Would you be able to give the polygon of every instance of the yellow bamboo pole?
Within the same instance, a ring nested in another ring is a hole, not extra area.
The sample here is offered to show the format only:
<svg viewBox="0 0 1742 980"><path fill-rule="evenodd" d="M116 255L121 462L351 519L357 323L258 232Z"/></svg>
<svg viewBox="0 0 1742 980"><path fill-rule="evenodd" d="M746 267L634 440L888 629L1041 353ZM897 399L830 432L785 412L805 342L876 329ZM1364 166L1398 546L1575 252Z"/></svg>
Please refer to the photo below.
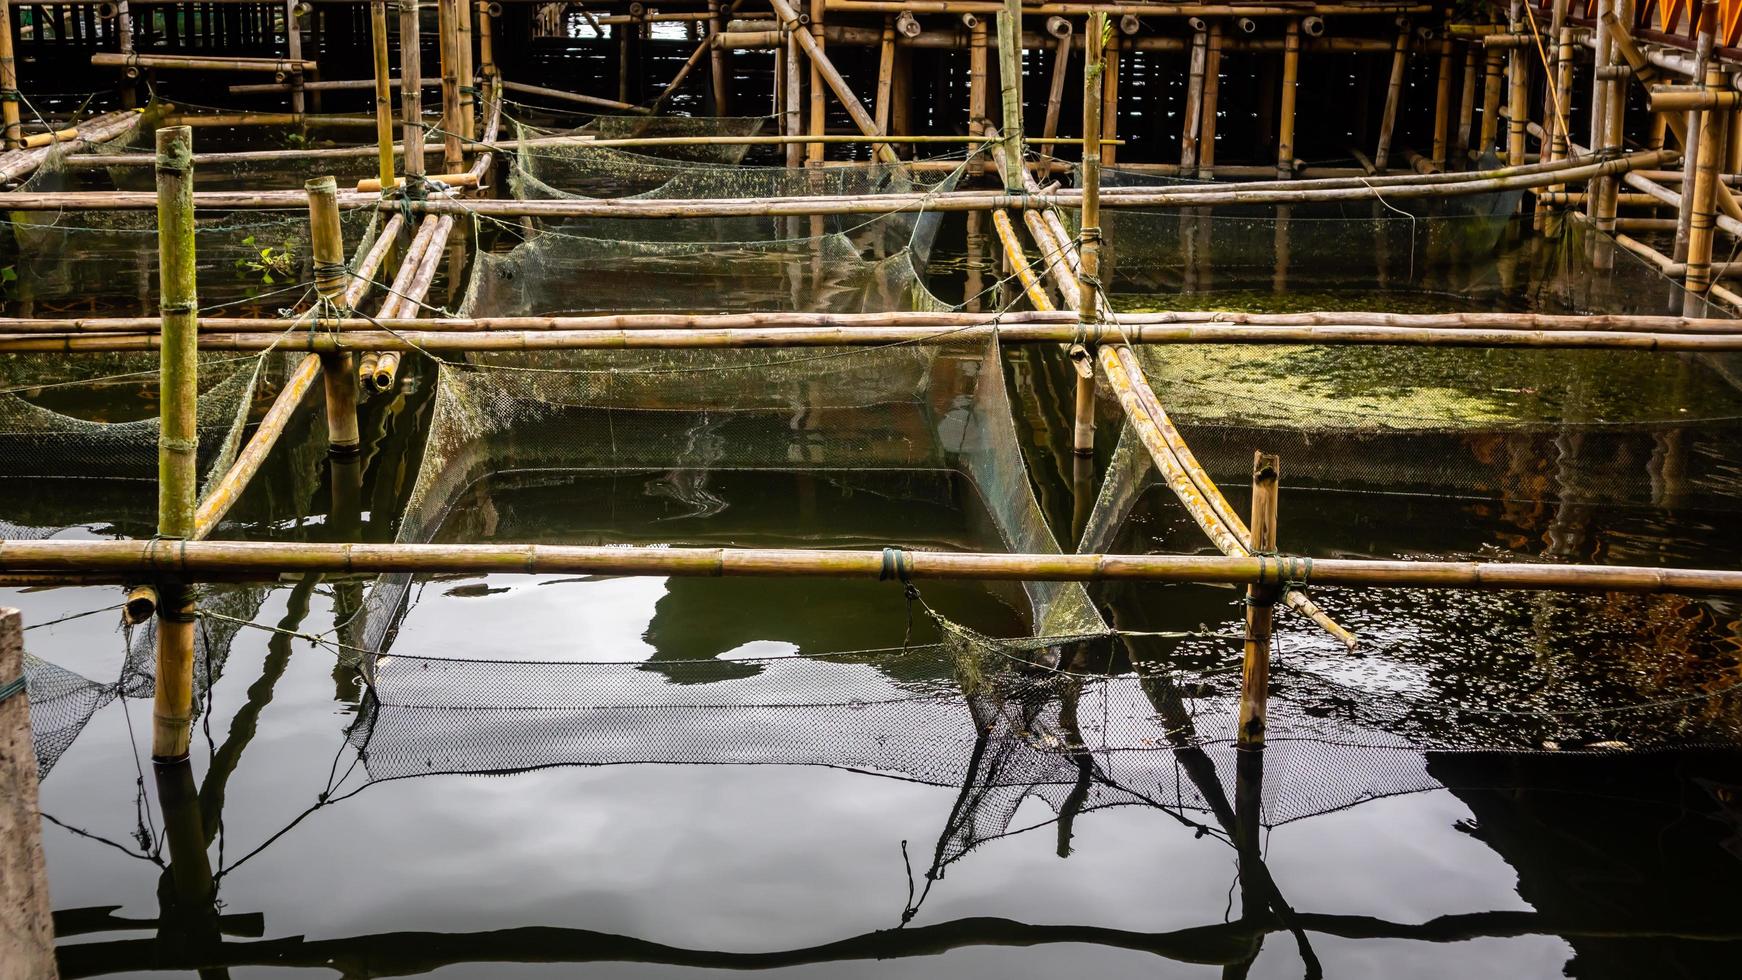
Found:
<svg viewBox="0 0 1742 980"><path fill-rule="evenodd" d="M1290 20L1286 28L1282 75L1282 84L1279 103L1279 129L1277 167L1277 178L1286 180L1294 177L1296 108L1300 54L1300 24L1298 20Z"/></svg>
<svg viewBox="0 0 1742 980"><path fill-rule="evenodd" d="M411 193L415 195L421 191L421 178L425 171L424 150L424 136L421 107L421 46L418 8L416 0L398 0L400 17L401 93L404 154L403 169Z"/></svg>
<svg viewBox="0 0 1742 980"><path fill-rule="evenodd" d="M1099 284L1101 248L1100 203L1101 150L1099 135L1102 127L1100 93L1106 15L1097 11L1089 16L1086 44L1083 99L1083 130L1085 137L1082 159L1083 193L1079 239L1082 290L1078 311L1079 319L1086 324L1099 324L1101 299ZM1077 371L1073 437L1073 449L1078 455L1092 456L1095 448L1096 402L1094 357L1081 345L1073 346L1071 359Z"/></svg>
<svg viewBox="0 0 1742 980"><path fill-rule="evenodd" d="M304 185L307 191L316 284L322 303L335 315L342 317L350 312L351 275L345 261L341 220L338 206L335 178L328 176L309 181ZM357 413L358 390L353 356L349 353L321 354L320 366L324 382L329 453L340 456L356 455L360 447Z"/></svg>
<svg viewBox="0 0 1742 980"><path fill-rule="evenodd" d="M158 537L183 542L194 535L198 468L198 355L195 229L193 198L192 130L187 127L163 127L156 133L159 261L162 326L161 340ZM193 594L180 582L164 582L159 587L152 754L155 759L170 761L187 756L192 719L194 635Z"/></svg>
<svg viewBox="0 0 1742 980"><path fill-rule="evenodd" d="M394 137L387 7L388 0L371 0L371 33L374 76L374 91L378 147L378 174L384 188L394 184L395 167L394 158L395 141Z"/></svg>
<svg viewBox="0 0 1742 980"><path fill-rule="evenodd" d="M464 169L460 115L461 107L457 26L457 9L461 0L437 0L439 66L441 82L442 113L441 122L444 149L443 160L446 173L457 173Z"/></svg>
<svg viewBox="0 0 1742 980"><path fill-rule="evenodd" d="M1274 584L1251 584L1247 590L1242 682L1237 739L1241 747L1258 747L1264 745L1267 720L1268 688L1274 609L1281 588ZM1277 526L1279 462L1275 455L1256 452L1253 465L1250 534L1252 555L1260 557L1274 555L1277 550Z"/></svg>
<svg viewBox="0 0 1742 980"><path fill-rule="evenodd" d="M1728 111L1714 108L1707 110L1700 126L1694 185L1690 196L1691 214L1686 278L1684 284L1688 294L1685 314L1694 315L1703 312L1704 297L1711 287L1711 264L1716 216L1716 196ZM1709 66L1703 83L1709 91L1721 90L1726 80L1725 73L1716 66Z"/></svg>
<svg viewBox="0 0 1742 980"><path fill-rule="evenodd" d="M1449 33L1442 33L1439 44L1439 55L1437 67L1436 94L1433 138L1430 159L1435 168L1443 170L1447 164L1450 124L1451 96L1453 66L1452 47L1453 43Z"/></svg>
<svg viewBox="0 0 1742 980"><path fill-rule="evenodd" d="M11 28L11 0L0 0L0 128L6 149L16 149L22 145L22 132L19 104L20 97Z"/></svg>

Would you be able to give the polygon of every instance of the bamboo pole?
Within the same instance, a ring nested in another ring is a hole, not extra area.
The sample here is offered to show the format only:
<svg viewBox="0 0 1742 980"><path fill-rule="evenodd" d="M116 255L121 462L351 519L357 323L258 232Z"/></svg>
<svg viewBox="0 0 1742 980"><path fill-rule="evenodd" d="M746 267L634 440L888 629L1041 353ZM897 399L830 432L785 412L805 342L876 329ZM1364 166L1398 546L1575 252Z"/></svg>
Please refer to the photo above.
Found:
<svg viewBox="0 0 1742 980"><path fill-rule="evenodd" d="M1702 79L1713 52L1719 4L1712 0L1702 4L1699 14L1695 61ZM1685 262L1688 255L1693 209L1685 205L1678 209L1676 233L1673 257L1678 262ZM1691 110L1685 116L1684 130L1679 135L1685 148L1698 146L1700 126L1705 117L1702 112ZM1696 165L1698 153L1684 151L1683 188L1692 188L1696 181Z"/></svg>
<svg viewBox="0 0 1742 980"><path fill-rule="evenodd" d="M1723 151L1728 111L1714 108L1706 111L1700 129L1694 185L1689 200L1691 214L1686 276L1684 282L1688 295L1684 312L1692 316L1704 308L1705 296L1711 285L1711 264L1716 213L1715 200L1719 183L1717 177ZM1709 66L1704 83L1709 90L1717 90L1726 83L1725 73L1717 66Z"/></svg>
<svg viewBox="0 0 1742 980"><path fill-rule="evenodd" d="M446 173L459 173L464 167L462 141L461 106L457 25L459 4L464 0L437 0L438 26L438 48L442 106L441 126L443 133L443 161Z"/></svg>
<svg viewBox="0 0 1742 980"><path fill-rule="evenodd" d="M1301 585L1602 592L1664 592L1742 594L1742 571L1512 562L1364 560L1257 556L964 553L897 549L833 550L483 544L378 544L301 542L125 540L94 541L50 540L0 540L0 573L31 572L86 574L115 573L202 576L213 574L275 576L288 572L405 573L592 574L617 576L889 578L891 562L910 579L1033 581L1136 581L1243 585Z"/></svg>
<svg viewBox="0 0 1742 980"><path fill-rule="evenodd" d="M890 131L889 126L895 55L895 32L893 18L886 18L883 30L883 42L879 49L879 69L874 101L875 111L875 125L881 131L886 133Z"/></svg>
<svg viewBox="0 0 1742 980"><path fill-rule="evenodd" d="M195 231L193 195L192 130L186 127L164 127L156 132L159 260L162 324L161 340L158 537L182 542L193 535L198 476L198 355ZM192 593L180 583L160 583L152 754L158 760L176 760L187 755L192 717L194 634Z"/></svg>
<svg viewBox="0 0 1742 980"><path fill-rule="evenodd" d="M1113 166L1117 161L1116 141L1117 135L1119 77L1120 71L1120 51L1124 42L1116 31L1106 39L1104 54L1103 85L1102 135L1103 164Z"/></svg>
<svg viewBox="0 0 1742 980"><path fill-rule="evenodd" d="M1094 13L1089 16L1083 91L1083 132L1087 138L1083 146L1082 169L1083 195L1078 249L1081 263L1080 281L1085 285L1077 310L1080 321L1086 325L1099 325L1102 299L1099 285L1101 248L1100 200L1101 149L1099 139L1102 124L1100 103L1096 96L1099 92L1104 64L1102 40L1106 31L1105 13ZM1095 448L1095 426L1096 387L1093 355L1083 346L1073 345L1071 359L1077 373L1073 434L1073 449L1078 456L1092 456Z"/></svg>
<svg viewBox="0 0 1742 980"><path fill-rule="evenodd" d="M91 64L96 67L119 67L132 71L143 69L174 70L199 70L241 72L256 72L290 76L298 72L317 70L318 64L313 60L234 57L205 57L98 52L91 55Z"/></svg>
<svg viewBox="0 0 1742 980"><path fill-rule="evenodd" d="M710 89L713 94L713 113L717 116L729 115L730 92L726 59L728 51L716 45L710 45ZM724 32L724 22L721 12L721 0L708 0L708 31L710 38L717 37Z"/></svg>
<svg viewBox="0 0 1742 980"><path fill-rule="evenodd" d="M1182 174L1196 174L1198 166L1199 145L1204 107L1204 89L1208 57L1208 30L1198 30L1195 24L1192 38L1181 145L1180 167Z"/></svg>
<svg viewBox="0 0 1742 980"><path fill-rule="evenodd" d="M191 540L207 539L231 509L264 463L328 361L350 361L350 354L308 354L298 364L230 468L200 503L195 514ZM334 421L334 405L329 399L328 411L329 431ZM356 431L354 393L351 405L351 428ZM334 385L334 374L327 372L327 386L330 393Z"/></svg>
<svg viewBox="0 0 1742 980"><path fill-rule="evenodd" d="M1430 160L1435 168L1442 170L1447 166L1450 129L1451 93L1453 68L1453 43L1450 34L1442 32L1439 42L1433 133Z"/></svg>
<svg viewBox="0 0 1742 980"><path fill-rule="evenodd" d="M1382 115L1377 147L1373 159L1375 171L1383 174L1388 168L1389 160L1398 112L1402 98L1402 85L1407 62L1410 34L1410 24L1400 17L1394 46L1386 97ZM1511 161L1516 165L1523 161Z"/></svg>
<svg viewBox="0 0 1742 980"><path fill-rule="evenodd" d="M1043 125L1042 141L1039 152L1043 161L1050 161L1056 140L1070 61L1071 41L1071 26L1069 21L1062 18L1057 18L1056 30L1063 33L1053 33L1056 26L1049 23L1049 31L1055 38L1049 94Z"/></svg>
<svg viewBox="0 0 1742 980"><path fill-rule="evenodd" d="M415 196L421 192L421 179L424 172L424 136L421 105L421 48L419 18L416 0L398 0L400 17L401 95L404 155L403 166L409 193Z"/></svg>
<svg viewBox="0 0 1742 980"><path fill-rule="evenodd" d="M785 94L784 107L784 133L788 138L795 137L802 132L803 126L800 104L802 95L802 78L800 66L799 46L794 29L786 29L785 34L787 40L784 50ZM787 149L787 166L795 168L800 166L809 149L790 142Z"/></svg>
<svg viewBox="0 0 1742 980"><path fill-rule="evenodd" d="M1529 120L1529 63L1526 59L1535 48L1514 47L1508 53L1508 77L1509 85L1507 103L1508 129L1508 164L1515 166L1525 163L1526 145L1526 126ZM1524 0L1513 0L1512 14L1514 25L1521 27L1522 13Z"/></svg>
<svg viewBox="0 0 1742 980"><path fill-rule="evenodd" d="M22 617L18 610L0 607L0 688L7 692L0 700L0 915L7 925L0 932L0 962L9 978L58 978L48 878L41 838L37 760L33 745L28 692L12 686L25 684ZM10 14L0 5L0 17Z"/></svg>
<svg viewBox="0 0 1742 980"><path fill-rule="evenodd" d="M299 0L282 0L282 7L286 40L286 55L292 63L300 66L302 62L302 43L301 28L297 13ZM303 113L305 109L304 80L304 71L299 67L289 75L287 82L290 88L292 112Z"/></svg>
<svg viewBox="0 0 1742 980"><path fill-rule="evenodd" d="M1203 84L1201 124L1202 128L1198 146L1197 176L1201 179L1207 179L1214 175L1215 143L1219 105L1219 94L1223 41L1221 20L1216 20L1209 25L1205 74Z"/></svg>
<svg viewBox="0 0 1742 980"><path fill-rule="evenodd" d="M808 130L811 135L820 136L826 132L826 110L822 61L827 60L824 51L824 0L810 0L809 14L811 21L808 32L795 15L787 16L777 7L773 8L777 16L781 16L806 52L810 65ZM806 152L806 161L809 166L819 166L826 158L826 146L819 141L808 145ZM804 44L808 37L810 44Z"/></svg>
<svg viewBox="0 0 1742 980"><path fill-rule="evenodd" d="M472 0L452 0L455 23L455 44L457 56L457 72L459 80L459 132L463 139L470 140L476 137L477 91L477 77L474 56L473 19Z"/></svg>
<svg viewBox="0 0 1742 980"><path fill-rule="evenodd" d="M502 81L501 85L505 90L535 95L633 114L651 114L650 108L621 101L607 99L538 86L520 82Z"/></svg>
<svg viewBox="0 0 1742 980"><path fill-rule="evenodd" d="M5 148L16 149L22 145L22 132L19 104L20 97L11 26L11 12L12 0L0 0L0 135L3 135Z"/></svg>
<svg viewBox="0 0 1742 980"><path fill-rule="evenodd" d="M982 133L987 122L988 98L988 31L986 21L975 15L963 15L969 30L969 121L968 132L974 136Z"/></svg>
<svg viewBox="0 0 1742 980"><path fill-rule="evenodd" d="M1241 747L1262 747L1265 741L1269 673L1275 603L1281 591L1279 585L1254 583L1248 586L1246 598L1242 685L1238 723L1238 742ZM1261 558L1276 553L1279 459L1274 455L1256 452L1253 465L1250 534L1250 551Z"/></svg>
<svg viewBox="0 0 1742 980"><path fill-rule="evenodd" d="M1007 0L998 14L998 44L1002 115L1000 151L1004 158L1005 187L1009 193L1021 192L1021 176L1025 169L1023 144L1024 130L1022 95L1023 55L1021 32L1022 0Z"/></svg>
<svg viewBox="0 0 1742 980"><path fill-rule="evenodd" d="M1296 108L1300 54L1300 24L1298 20L1290 20L1286 28L1282 73L1282 85L1279 103L1279 133L1276 174L1278 179L1285 180L1295 176L1295 145Z"/></svg>
<svg viewBox="0 0 1742 980"><path fill-rule="evenodd" d="M494 0L478 0L476 7L478 16L479 66L481 74L487 79L495 79L497 75L494 53L494 27L493 20L497 13L498 8Z"/></svg>
<svg viewBox="0 0 1742 980"><path fill-rule="evenodd" d="M383 187L392 186L395 174L394 155L395 150L389 53L387 6L388 0L371 0L371 30L374 98L377 126L378 175Z"/></svg>
<svg viewBox="0 0 1742 980"><path fill-rule="evenodd" d="M344 317L351 311L350 297L354 282L345 263L343 236L334 177L323 177L306 184L317 287L321 300L335 316ZM324 382L329 453L338 456L354 456L361 449L357 415L358 389L353 357L347 353L334 353L320 357L319 366ZM344 270L344 275L322 275L323 270Z"/></svg>
<svg viewBox="0 0 1742 980"><path fill-rule="evenodd" d="M1471 147L1471 136L1476 107L1477 82L1482 63L1482 50L1479 45L1466 43L1460 96L1457 133L1452 147L1451 158L1461 160L1465 159Z"/></svg>
<svg viewBox="0 0 1742 980"><path fill-rule="evenodd" d="M1502 61L1505 53L1498 49L1489 49L1484 52L1485 58L1485 70L1482 107L1482 115L1479 132L1479 146L1472 151L1479 155L1490 152L1495 146L1499 130L1498 125L1502 86Z"/></svg>

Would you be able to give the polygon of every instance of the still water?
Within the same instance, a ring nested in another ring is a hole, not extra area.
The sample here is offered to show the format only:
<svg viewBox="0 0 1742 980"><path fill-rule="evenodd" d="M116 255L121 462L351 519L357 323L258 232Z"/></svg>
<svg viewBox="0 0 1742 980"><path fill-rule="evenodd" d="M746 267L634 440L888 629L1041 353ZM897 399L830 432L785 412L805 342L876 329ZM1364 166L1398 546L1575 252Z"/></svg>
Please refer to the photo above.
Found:
<svg viewBox="0 0 1742 980"><path fill-rule="evenodd" d="M421 705L423 728L375 728L354 666L334 647L365 583L304 579L213 600L264 630L228 624L188 769L154 772L145 754L150 702L123 697L97 709L42 782L45 835L63 976L377 976L858 977L1734 976L1742 935L1742 755L1727 749L1652 751L1663 733L1463 715L1498 690L1521 701L1595 686L1615 698L1703 690L1697 727L1679 740L1733 743L1738 610L1717 601L1323 592L1325 606L1372 641L1352 658L1294 617L1281 620L1280 678L1331 677L1344 704L1303 696L1293 705L1351 719L1399 690L1411 696L1383 759L1278 742L1259 766L1233 764L1216 712L1198 714L1199 736L1172 747L1156 733L1166 772L1107 805L1041 792L997 793L941 774L982 773L981 717L962 701L931 698L955 673L898 669L865 651L924 647L939 633L898 583L462 575L420 581L391 651L405 671L479 660L449 705ZM816 474L638 471L498 474L465 489L441 539L985 549L993 502L952 470ZM1315 480L1300 448L1285 461L1284 546L1300 554L1539 559L1738 567L1732 513L1700 494L1557 506L1531 500L1354 490ZM1129 586L1093 594L1110 622L1140 634L1083 674L1188 664L1199 679L1151 686L1133 725L1213 697L1239 652L1225 642L1240 614L1231 590ZM430 412L429 373L412 369L398 394L369 402L358 494L362 538L390 540ZM111 612L52 622L117 602L113 589L3 590L0 603L26 609L31 652L101 684L119 676L128 651ZM235 514L249 537L337 538L330 464L318 455L279 454ZM1011 355L1007 372L1037 489L1055 530L1072 524L1071 463L1059 453L1061 366L1054 359ZM149 484L116 483L48 502L9 486L7 520L78 537L149 533ZM921 583L922 602L979 633L1023 635L1029 610L1012 590ZM1118 534L1118 550L1202 551L1197 529L1151 487ZM672 710L581 730L562 717L609 715L619 692L659 691ZM1708 476L1738 473L1736 445L1693 444ZM839 700L782 682L811 663ZM562 706L521 704L535 674ZM316 403L289 438L319 440ZM1604 740L1638 750L1571 751Z"/></svg>

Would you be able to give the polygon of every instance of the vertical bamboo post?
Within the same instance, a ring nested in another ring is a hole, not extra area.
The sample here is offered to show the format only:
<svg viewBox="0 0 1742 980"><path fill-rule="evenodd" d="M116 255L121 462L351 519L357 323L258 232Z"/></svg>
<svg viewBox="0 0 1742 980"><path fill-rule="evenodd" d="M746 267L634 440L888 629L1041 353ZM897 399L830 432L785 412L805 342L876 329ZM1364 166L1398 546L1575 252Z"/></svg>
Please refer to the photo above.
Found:
<svg viewBox="0 0 1742 980"><path fill-rule="evenodd" d="M125 54L132 54L135 50L133 19L129 0L117 0L116 9L117 42L119 51ZM137 91L135 83L123 74L119 89L120 104L124 108L135 108L137 101ZM9 31L9 23L5 27Z"/></svg>
<svg viewBox="0 0 1742 980"><path fill-rule="evenodd" d="M452 0L455 23L455 42L457 57L457 73L459 81L459 134L465 140L476 139L476 107L477 77L473 44L473 9L470 0Z"/></svg>
<svg viewBox="0 0 1742 980"><path fill-rule="evenodd" d="M1294 176L1296 108L1300 55L1301 33L1299 21L1290 19L1285 32L1281 90L1279 104L1279 130L1277 164L1277 178L1290 179Z"/></svg>
<svg viewBox="0 0 1742 980"><path fill-rule="evenodd" d="M1609 23L1602 16L1608 9L1609 0L1596 0L1597 20L1593 64L1589 138L1587 144L1593 153L1602 154L1607 148L1608 128L1606 118L1610 103L1608 96L1609 81L1606 77L1613 58ZM1599 213L1602 194L1603 178L1597 177L1588 182L1586 189L1585 208L1587 217L1595 222Z"/></svg>
<svg viewBox="0 0 1742 980"><path fill-rule="evenodd" d="M478 47L479 73L486 79L495 78L496 68L494 54L494 30L493 19L495 15L496 7L494 0L480 0L477 4L478 28Z"/></svg>
<svg viewBox="0 0 1742 980"><path fill-rule="evenodd" d="M730 100L727 59L728 51L716 44L710 43L711 90L713 94L714 112L715 116L725 116L730 114L729 106ZM720 0L708 0L709 24L710 39L716 39L724 32L725 26Z"/></svg>
<svg viewBox="0 0 1742 980"><path fill-rule="evenodd" d="M3 133L5 149L18 149L22 144L22 132L19 105L20 98L11 25L11 0L0 0L0 129Z"/></svg>
<svg viewBox="0 0 1742 980"><path fill-rule="evenodd" d="M1103 36L1107 38L1103 59L1103 83L1102 139L1110 141L1117 139L1117 116L1121 40L1118 34L1104 31ZM1112 145L1102 146L1102 162L1106 167L1116 164L1117 147Z"/></svg>
<svg viewBox="0 0 1742 980"><path fill-rule="evenodd" d="M416 195L421 193L422 178L425 172L423 127L421 117L421 43L417 0L398 0L400 17L401 90L403 138L403 171L406 177L406 194Z"/></svg>
<svg viewBox="0 0 1742 980"><path fill-rule="evenodd" d="M1508 128L1508 165L1519 166L1524 165L1527 148L1526 136L1530 113L1529 102L1529 63L1526 55L1536 49L1513 46L1508 53L1508 70L1509 90L1507 102ZM1513 30L1520 33L1525 29L1522 20L1523 0L1514 0L1513 9L1514 13Z"/></svg>
<svg viewBox="0 0 1742 980"><path fill-rule="evenodd" d="M1437 169L1445 170L1447 166L1450 131L1450 119L1452 75L1454 70L1452 41L1449 30L1443 30L1439 43L1439 53L1437 69L1435 112L1430 160Z"/></svg>
<svg viewBox="0 0 1742 980"><path fill-rule="evenodd" d="M1222 21L1216 20L1209 25L1206 64L1203 85L1201 124L1198 153L1198 177L1208 179L1213 176L1215 161L1215 143L1219 104L1219 83L1223 44Z"/></svg>
<svg viewBox="0 0 1742 980"><path fill-rule="evenodd" d="M1485 51L1485 60L1482 114L1479 132L1479 144L1478 155L1486 154L1495 147L1498 136L1499 109L1501 100L1503 52L1497 49Z"/></svg>
<svg viewBox="0 0 1742 980"><path fill-rule="evenodd" d="M42 844L36 755L33 749L29 702L25 689L21 615L17 609L0 608L0 769L0 916L8 925L0 931L0 961L7 976L54 979L57 975L50 898Z"/></svg>
<svg viewBox="0 0 1742 980"><path fill-rule="evenodd" d="M459 64L457 37L458 6L461 0L437 0L438 26L438 46L442 102L443 160L445 173L460 173L464 167L460 117Z"/></svg>
<svg viewBox="0 0 1742 980"><path fill-rule="evenodd" d="M1001 151L1006 161L1004 172L1006 192L1023 193L1024 156L1023 151L1022 73L1021 0L1004 0L1004 5L998 15L998 42L1002 107Z"/></svg>
<svg viewBox="0 0 1742 980"><path fill-rule="evenodd" d="M1102 106L1098 98L1104 66L1103 47L1106 13L1097 11L1090 14L1085 41L1083 119L1081 228L1079 233L1080 289L1079 317L1084 324L1098 324L1100 320L1101 289L1099 284L1101 248L1100 194ZM1078 374L1076 390L1072 448L1078 456L1092 456L1095 448L1095 357L1085 349L1073 344L1072 356Z"/></svg>
<svg viewBox="0 0 1742 980"><path fill-rule="evenodd" d="M297 11L299 0L283 0L283 10L286 38L286 55L294 66L289 79L292 112L299 115L305 113L304 73L301 67L303 49L301 27Z"/></svg>
<svg viewBox="0 0 1742 980"><path fill-rule="evenodd" d="M337 316L348 314L347 294L352 276L345 260L343 238L335 178L327 176L306 181L316 288L322 302ZM361 447L357 415L357 376L352 353L320 354L324 381L329 452L336 456L355 456Z"/></svg>
<svg viewBox="0 0 1742 980"><path fill-rule="evenodd" d="M199 792L193 779L191 763L185 758L160 762L153 768L164 833L170 860L166 876L171 888L167 911L174 916L168 930L190 949L214 948L219 938L216 902L216 887L210 861Z"/></svg>
<svg viewBox="0 0 1742 980"><path fill-rule="evenodd" d="M1208 38L1207 25L1195 18L1190 22L1193 30L1190 53L1181 146L1180 171L1183 176L1197 172L1203 109L1203 98L1208 56Z"/></svg>
<svg viewBox="0 0 1742 980"><path fill-rule="evenodd" d="M1243 747L1263 746L1267 717L1268 683L1274 604L1282 590L1274 582L1249 585L1247 593L1243 671L1237 741ZM1252 555L1260 557L1276 554L1279 459L1274 455L1257 452L1254 456L1249 547Z"/></svg>
<svg viewBox="0 0 1742 980"><path fill-rule="evenodd" d="M825 82L818 64L820 57L814 57L810 59L809 86L809 128L811 136L821 136L826 134ZM820 55L825 51L824 22L825 0L811 0L809 14L811 20L809 27L815 42L814 49ZM806 160L808 165L821 166L825 159L825 143L817 142L808 145ZM803 26L794 26L799 30L803 30Z"/></svg>
<svg viewBox="0 0 1742 980"><path fill-rule="evenodd" d="M371 32L374 75L375 109L377 125L378 155L378 174L384 195L394 186L394 135L389 52L387 0L371 0Z"/></svg>
<svg viewBox="0 0 1742 980"><path fill-rule="evenodd" d="M1476 92L1481 63L1481 50L1477 44L1466 42L1456 134L1453 141L1451 156L1459 161L1461 166L1470 147L1476 104Z"/></svg>
<svg viewBox="0 0 1742 980"><path fill-rule="evenodd" d="M182 541L194 535L197 484L197 314L192 128L176 125L156 131L156 165L161 324L158 536ZM152 757L161 760L182 759L187 755L192 719L194 623L193 593L184 584L165 582L159 585L156 675Z"/></svg>
<svg viewBox="0 0 1742 980"><path fill-rule="evenodd" d="M785 31L783 66L784 75L783 128L787 135L796 137L802 132L801 108L802 88L801 67L802 59L799 45L794 32L803 28L795 25ZM802 165L808 149L797 143L788 143L786 161L788 168Z"/></svg>
<svg viewBox="0 0 1742 980"><path fill-rule="evenodd" d="M1726 110L1715 108L1706 110L1698 142L1695 182L1691 190L1690 231L1685 283L1687 294L1685 315L1704 315L1704 301L1712 282L1711 264L1715 224L1718 175L1725 148ZM1722 68L1708 66L1704 81L1707 91L1716 93L1724 89L1726 78Z"/></svg>
<svg viewBox="0 0 1742 980"><path fill-rule="evenodd" d="M879 50L879 69L874 99L874 119L877 130L882 133L889 134L890 104L893 82L895 50L895 35L894 18L885 16ZM873 146L872 152L875 156L879 151Z"/></svg>
<svg viewBox="0 0 1742 980"><path fill-rule="evenodd" d="M1072 44L1071 40L1072 30L1071 22L1062 17L1049 17L1047 23L1047 33L1053 37L1053 55L1048 100L1042 128L1042 142L1040 153L1043 164L1050 166L1062 108L1062 102L1066 87ZM1048 171L1043 167L1042 174Z"/></svg>
<svg viewBox="0 0 1742 980"><path fill-rule="evenodd" d="M1394 42L1386 100L1384 105L1376 150L1373 160L1375 171L1382 174L1387 170L1399 107L1401 102L1404 73L1406 68L1410 34L1409 21L1400 17L1397 21L1398 32Z"/></svg>
<svg viewBox="0 0 1742 980"><path fill-rule="evenodd" d="M1687 115L1683 151L1683 173L1681 206L1678 211L1673 257L1676 262L1686 262L1691 234L1692 204L1692 189L1695 185L1697 160L1696 148L1699 144L1699 130L1706 117L1700 110L1690 110ZM1706 0L1699 12L1695 59L1695 66L1703 80L1713 52L1718 11L1717 0Z"/></svg>
<svg viewBox="0 0 1742 980"><path fill-rule="evenodd" d="M970 13L961 15L969 31L969 133L974 136L984 132L988 105L988 29L985 19L975 14Z"/></svg>

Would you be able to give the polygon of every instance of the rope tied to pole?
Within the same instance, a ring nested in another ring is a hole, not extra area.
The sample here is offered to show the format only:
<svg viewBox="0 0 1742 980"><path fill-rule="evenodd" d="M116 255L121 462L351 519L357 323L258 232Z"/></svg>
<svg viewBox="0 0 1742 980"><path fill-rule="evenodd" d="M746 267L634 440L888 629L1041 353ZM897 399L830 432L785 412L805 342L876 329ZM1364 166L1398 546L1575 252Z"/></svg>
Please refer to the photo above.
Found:
<svg viewBox="0 0 1742 980"><path fill-rule="evenodd" d="M27 679L25 675L20 675L0 686L0 704L27 689Z"/></svg>

